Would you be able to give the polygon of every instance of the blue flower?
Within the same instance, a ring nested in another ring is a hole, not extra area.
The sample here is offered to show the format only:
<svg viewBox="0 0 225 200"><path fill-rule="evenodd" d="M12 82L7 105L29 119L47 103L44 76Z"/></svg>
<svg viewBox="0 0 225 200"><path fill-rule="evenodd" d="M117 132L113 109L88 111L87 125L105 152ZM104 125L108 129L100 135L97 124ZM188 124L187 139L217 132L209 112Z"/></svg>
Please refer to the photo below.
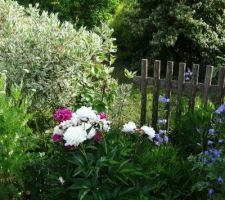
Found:
<svg viewBox="0 0 225 200"><path fill-rule="evenodd" d="M170 100L169 98L166 98L160 95L159 97L159 101L163 103L167 104L171 101Z"/></svg>
<svg viewBox="0 0 225 200"><path fill-rule="evenodd" d="M167 120L165 119L160 119L156 122L160 125L161 123L161 125L165 125L167 122Z"/></svg>
<svg viewBox="0 0 225 200"><path fill-rule="evenodd" d="M207 142L208 147L209 145L210 147L213 143L213 141L209 140Z"/></svg>
<svg viewBox="0 0 225 200"><path fill-rule="evenodd" d="M208 189L208 194L211 195L215 193L215 190L213 188L209 188L211 189Z"/></svg>
<svg viewBox="0 0 225 200"><path fill-rule="evenodd" d="M225 105L223 103L215 112L218 114L220 114L224 112L225 110Z"/></svg>
<svg viewBox="0 0 225 200"><path fill-rule="evenodd" d="M220 175L217 179L217 182L220 184L222 184L224 181L222 177Z"/></svg>
<svg viewBox="0 0 225 200"><path fill-rule="evenodd" d="M203 152L204 154L205 155L209 155L209 151L207 150Z"/></svg>
<svg viewBox="0 0 225 200"><path fill-rule="evenodd" d="M166 130L159 130L159 135L164 135L166 132Z"/></svg>
<svg viewBox="0 0 225 200"><path fill-rule="evenodd" d="M215 133L215 129L209 129L208 132L211 136L212 135Z"/></svg>
<svg viewBox="0 0 225 200"><path fill-rule="evenodd" d="M164 142L163 141L163 137L162 139L161 136L158 134L156 134L155 137L156 141L160 143Z"/></svg>
<svg viewBox="0 0 225 200"><path fill-rule="evenodd" d="M168 136L164 136L163 140L166 144L167 142L168 144L169 140Z"/></svg>
<svg viewBox="0 0 225 200"><path fill-rule="evenodd" d="M217 158L220 157L221 153L221 151L216 149L214 149L210 152L212 152L213 156Z"/></svg>
<svg viewBox="0 0 225 200"><path fill-rule="evenodd" d="M219 139L218 142L219 144L220 142L220 144L224 142L224 140L223 139Z"/></svg>

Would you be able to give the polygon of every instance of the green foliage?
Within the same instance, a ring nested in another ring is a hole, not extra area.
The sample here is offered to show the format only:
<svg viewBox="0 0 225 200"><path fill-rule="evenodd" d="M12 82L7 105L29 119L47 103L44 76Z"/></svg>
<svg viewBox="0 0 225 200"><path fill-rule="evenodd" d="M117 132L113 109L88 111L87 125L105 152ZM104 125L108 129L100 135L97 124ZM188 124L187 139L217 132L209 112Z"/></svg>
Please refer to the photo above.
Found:
<svg viewBox="0 0 225 200"><path fill-rule="evenodd" d="M31 96L23 97L21 91L21 87L16 85L12 86L10 96L6 95L5 90L5 75L1 73L0 80L0 131L0 161L0 198L5 200L15 198L19 198L23 187L22 165L28 157L25 152L36 144L32 144L33 138L31 135L31 131L27 124L28 120L31 118L31 114L27 114L27 110L30 105L31 101L30 102Z"/></svg>
<svg viewBox="0 0 225 200"><path fill-rule="evenodd" d="M188 157L189 161L193 164L192 171L198 175L197 182L192 186L192 191L207 191L211 188L213 191L213 193L208 195L210 199L211 198L220 200L224 199L225 191L224 179L225 175L224 170L225 170L224 163L225 165L224 150L224 142L225 134L224 136L225 125L224 118L225 116L223 111L219 114L213 112L213 116L210 122L211 122L210 130L208 134L205 135L206 139L205 144L202 144L203 150L200 154L194 156L192 155ZM212 144L208 144L209 141L213 143ZM212 131L214 132L209 133Z"/></svg>
<svg viewBox="0 0 225 200"><path fill-rule="evenodd" d="M37 190L44 192L43 196L48 199L96 199L132 199L136 200L151 199L180 199L189 195L190 187L195 175L188 174L189 163L180 160L175 149L171 146L165 146L157 147L149 140L143 136L132 134L127 135L115 130L106 134L104 139L99 143L90 142L82 145L72 151L65 149L64 145L55 144L51 156L40 162L36 161L26 169L32 178L27 182L29 191L32 191L31 195L38 194ZM42 189L38 188L37 184L32 183L33 179L42 182ZM40 196L37 196L32 199L40 199ZM190 196L195 197L193 192Z"/></svg>
<svg viewBox="0 0 225 200"><path fill-rule="evenodd" d="M191 154L197 154L204 150L205 145L207 137L208 130L210 126L210 121L212 117L212 110L213 110L211 105L207 107L207 108L200 105L197 107L192 111L184 111L181 116L177 117L174 121L174 125L171 132L172 132L171 138L173 143L176 145L179 150L179 152L185 156L189 156Z"/></svg>
<svg viewBox="0 0 225 200"><path fill-rule="evenodd" d="M59 17L60 20L65 21L69 21L75 23L76 23L80 26L86 26L90 28L92 28L101 24L101 21L106 21L110 19L114 13L120 1L118 0L63 0L47 0L49 1L43 0L18 0L18 2L22 5L27 6L31 3L33 6L37 3L38 3L41 10L50 11L48 12L58 13Z"/></svg>
<svg viewBox="0 0 225 200"><path fill-rule="evenodd" d="M221 62L217 56L224 57L224 50L225 44L224 40L225 22L225 16L224 12L225 0L195 1L186 0L182 1L166 0L168 1L148 0L138 0L138 3L132 5L132 9L124 9L119 18L119 22L116 21L114 26L116 35L119 39L118 40L119 53L121 51L126 52L127 59L134 62L138 59L145 57L152 59L160 59L164 61L169 60L173 60L177 62L185 61L189 64L195 63L204 64L211 64L215 65Z"/></svg>
<svg viewBox="0 0 225 200"><path fill-rule="evenodd" d="M106 106L112 101L117 82L110 76L113 70L110 66L113 61L112 53L115 53L116 49L113 43L114 39L111 36L113 31L104 24L93 32L88 31L83 27L75 29L71 23L66 22L61 24L55 14L48 15L47 11L40 14L40 9L34 7L24 8L13 1L8 1L0 0L0 25L1 29L0 34L1 39L0 44L0 52L1 56L0 63L0 70L8 70L8 84L9 88L14 83L19 83L23 77L23 87L22 91L25 95L31 90L36 89L33 101L32 108L37 111L44 110L66 106L76 105L81 102L88 105L93 105L100 102Z"/></svg>

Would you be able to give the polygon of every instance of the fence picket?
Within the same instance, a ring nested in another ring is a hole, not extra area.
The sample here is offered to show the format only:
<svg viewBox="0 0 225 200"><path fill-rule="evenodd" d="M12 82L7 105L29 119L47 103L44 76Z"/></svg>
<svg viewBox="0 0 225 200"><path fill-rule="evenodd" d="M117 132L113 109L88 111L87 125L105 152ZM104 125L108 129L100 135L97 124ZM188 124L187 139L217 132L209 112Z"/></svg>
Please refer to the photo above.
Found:
<svg viewBox="0 0 225 200"><path fill-rule="evenodd" d="M141 113L140 124L141 126L145 124L146 123L146 119L147 103L147 84L148 68L148 60L146 59L142 59L141 66L141 79L142 77L141 82Z"/></svg>
<svg viewBox="0 0 225 200"><path fill-rule="evenodd" d="M224 90L225 74L225 68L223 67L221 67L219 73L218 82L217 86L218 85L217 97L215 98L217 98L216 101L217 104L221 104L222 102L222 101L224 94Z"/></svg>
<svg viewBox="0 0 225 200"><path fill-rule="evenodd" d="M189 109L193 110L195 105L195 100L197 89L198 82L199 70L199 65L197 64L193 64L192 74L191 85L191 96L189 102Z"/></svg>
<svg viewBox="0 0 225 200"><path fill-rule="evenodd" d="M153 96L152 113L152 127L156 129L157 128L158 112L158 106L159 92L160 76L161 65L161 61L160 60L156 60L154 63L154 75L153 92Z"/></svg>
<svg viewBox="0 0 225 200"><path fill-rule="evenodd" d="M180 114L181 112L181 104L183 89L185 81L185 75L186 63L179 63L179 71L178 80L177 91L177 95L176 106L177 114Z"/></svg>
<svg viewBox="0 0 225 200"><path fill-rule="evenodd" d="M172 61L168 61L167 64L166 79L166 86L165 97L169 99L170 99L171 95L172 84L173 72L174 63ZM170 103L171 102L167 103L165 107L166 111L166 118L167 122L165 126L167 130L169 124L170 108Z"/></svg>
<svg viewBox="0 0 225 200"><path fill-rule="evenodd" d="M205 107L206 105L207 107L208 99L208 95L209 89L211 85L212 78L213 68L212 66L208 65L206 69L206 71L204 83L204 89L203 94L202 101Z"/></svg>

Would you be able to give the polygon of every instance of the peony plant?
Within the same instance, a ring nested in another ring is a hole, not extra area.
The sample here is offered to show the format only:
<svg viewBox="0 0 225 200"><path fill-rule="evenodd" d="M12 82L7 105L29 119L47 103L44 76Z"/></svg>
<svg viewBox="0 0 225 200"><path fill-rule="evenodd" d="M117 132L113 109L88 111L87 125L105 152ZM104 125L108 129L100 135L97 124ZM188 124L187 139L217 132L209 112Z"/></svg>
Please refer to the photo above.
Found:
<svg viewBox="0 0 225 200"><path fill-rule="evenodd" d="M139 128L138 127L135 123L130 121L130 122L124 124L123 127L122 131L126 133L138 133L142 135L147 135L149 139L150 140L154 142L158 146L163 143L168 143L168 137L165 130L160 130L157 132L151 127L145 125Z"/></svg>
<svg viewBox="0 0 225 200"><path fill-rule="evenodd" d="M52 138L54 142L59 142L63 140L65 143L65 147L70 148L77 147L84 142L84 141L93 139L94 141L98 142L103 138L103 134L104 132L108 132L110 128L110 123L108 120L108 116L104 113L102 112L98 113L90 107L82 106L82 107L78 109L74 112L71 110L67 108L61 108L54 113L53 117L59 124L54 127L53 135Z"/></svg>

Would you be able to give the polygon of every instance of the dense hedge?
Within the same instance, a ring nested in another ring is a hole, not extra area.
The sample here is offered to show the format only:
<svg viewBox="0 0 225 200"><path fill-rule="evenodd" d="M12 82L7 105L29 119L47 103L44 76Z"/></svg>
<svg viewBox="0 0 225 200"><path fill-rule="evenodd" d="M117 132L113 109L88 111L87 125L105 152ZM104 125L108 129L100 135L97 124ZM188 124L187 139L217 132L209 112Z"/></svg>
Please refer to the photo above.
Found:
<svg viewBox="0 0 225 200"><path fill-rule="evenodd" d="M224 13L225 4L225 0L213 0L207 1L203 0L199 1L191 1L187 0L183 1L168 0L164 1L152 0L138 0L138 2L128 6L126 5L114 23L115 35L118 40L119 56L121 56L121 61L125 60L129 63L139 60L144 57L155 59L182 61L186 61L190 64L193 62L203 64L217 64L221 61L217 56L224 56L225 50L225 11Z"/></svg>
<svg viewBox="0 0 225 200"><path fill-rule="evenodd" d="M115 11L118 5L120 0L65 0L37 0L18 0L18 2L22 5L28 6L30 4L34 5L38 3L41 9L44 10L55 13L59 13L59 18L64 21L66 20L69 21L73 22L73 23L78 21L78 25L81 25L86 26L90 28L94 27L96 25L100 25L101 21L105 21L110 19L112 15Z"/></svg>

